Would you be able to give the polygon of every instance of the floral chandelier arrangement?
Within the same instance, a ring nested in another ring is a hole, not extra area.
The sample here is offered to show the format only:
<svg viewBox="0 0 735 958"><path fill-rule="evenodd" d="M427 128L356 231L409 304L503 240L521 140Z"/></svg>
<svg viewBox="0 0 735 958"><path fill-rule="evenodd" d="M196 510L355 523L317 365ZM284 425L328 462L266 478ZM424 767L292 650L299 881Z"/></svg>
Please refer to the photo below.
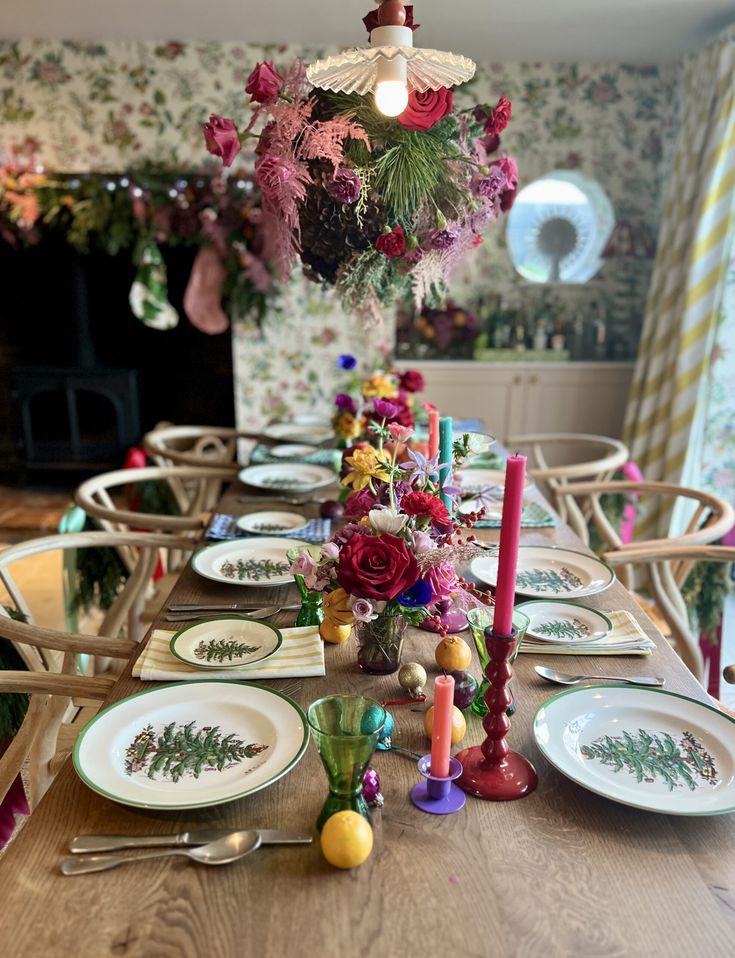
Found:
<svg viewBox="0 0 735 958"><path fill-rule="evenodd" d="M376 320L397 296L412 295L417 305L442 299L451 274L473 248L482 243L486 228L511 207L518 183L517 165L511 157L497 154L500 135L511 117L511 104L503 95L494 107L483 105L457 111L450 85L473 76L474 64L454 55L414 49L412 45L413 10L394 0L386 0L364 20L371 37L370 47L313 64L307 71L299 60L282 74L271 61L259 64L251 73L245 90L256 105L249 126L240 133L232 120L214 114L203 128L208 149L230 166L246 139L255 138L255 176L261 195L267 257L276 263L280 277L286 279L299 258L308 277L336 287L346 309Z"/></svg>

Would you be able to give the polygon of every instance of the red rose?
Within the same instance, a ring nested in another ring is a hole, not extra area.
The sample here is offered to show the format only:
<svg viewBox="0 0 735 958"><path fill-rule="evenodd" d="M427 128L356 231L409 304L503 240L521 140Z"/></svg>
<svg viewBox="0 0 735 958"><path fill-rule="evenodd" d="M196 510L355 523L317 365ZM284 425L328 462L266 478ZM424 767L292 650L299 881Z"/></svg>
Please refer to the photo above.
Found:
<svg viewBox="0 0 735 958"><path fill-rule="evenodd" d="M272 61L267 61L258 64L250 74L244 92L251 94L251 101L262 103L274 100L282 86L284 81L273 65Z"/></svg>
<svg viewBox="0 0 735 958"><path fill-rule="evenodd" d="M405 252L406 246L406 241L403 227L397 226L390 232L381 234L376 240L375 246L377 250L383 253L390 258L395 258L401 256Z"/></svg>
<svg viewBox="0 0 735 958"><path fill-rule="evenodd" d="M240 150L241 146L237 129L234 120L212 113L208 122L203 124L203 130L206 148L210 154L221 157L224 166L229 167Z"/></svg>
<svg viewBox="0 0 735 958"><path fill-rule="evenodd" d="M447 508L440 498L430 493L422 492L407 493L401 500L400 505L401 512L412 515L429 517L438 524L444 525L451 521Z"/></svg>
<svg viewBox="0 0 735 958"><path fill-rule="evenodd" d="M485 122L484 129L485 134L492 136L499 135L506 127L512 115L512 106L507 97L501 95L497 105Z"/></svg>
<svg viewBox="0 0 735 958"><path fill-rule="evenodd" d="M401 374L400 379L400 386L408 392L419 392L424 390L425 386L424 378L419 371L412 369L408 369Z"/></svg>
<svg viewBox="0 0 735 958"><path fill-rule="evenodd" d="M453 102L453 90L445 88L441 88L437 90L429 90L423 93L410 90L408 106L397 118L404 127L411 130L429 130L442 119L452 112Z"/></svg>
<svg viewBox="0 0 735 958"><path fill-rule="evenodd" d="M403 539L390 534L378 536L355 535L341 548L337 573L337 580L342 588L353 596L381 601L388 601L412 586L419 579L420 571L416 558L408 549Z"/></svg>
<svg viewBox="0 0 735 958"><path fill-rule="evenodd" d="M500 194L500 208L502 212L508 212L512 207L515 200L517 191L514 189L512 190L507 190Z"/></svg>

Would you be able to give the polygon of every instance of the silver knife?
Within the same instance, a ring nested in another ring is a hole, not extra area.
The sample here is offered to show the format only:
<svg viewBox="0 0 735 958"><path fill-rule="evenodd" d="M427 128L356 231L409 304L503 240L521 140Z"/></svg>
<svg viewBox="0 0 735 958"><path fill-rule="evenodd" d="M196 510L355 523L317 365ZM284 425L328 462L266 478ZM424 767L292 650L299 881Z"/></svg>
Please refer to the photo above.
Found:
<svg viewBox="0 0 735 958"><path fill-rule="evenodd" d="M140 848L166 846L185 846L206 844L228 836L239 829L202 829L171 835L148 835L144 836L126 835L81 835L72 839L69 846L69 851L75 854L91 853L129 848ZM257 829L261 838L261 844L307 844L312 842L312 836L307 834L263 829Z"/></svg>
<svg viewBox="0 0 735 958"><path fill-rule="evenodd" d="M252 603L223 603L201 604L173 604L167 607L167 611L174 613L181 612L204 611L239 611L244 612L255 611L263 607L263 603L256 605ZM275 603L280 608L286 610L292 610L301 608L301 603L285 604Z"/></svg>

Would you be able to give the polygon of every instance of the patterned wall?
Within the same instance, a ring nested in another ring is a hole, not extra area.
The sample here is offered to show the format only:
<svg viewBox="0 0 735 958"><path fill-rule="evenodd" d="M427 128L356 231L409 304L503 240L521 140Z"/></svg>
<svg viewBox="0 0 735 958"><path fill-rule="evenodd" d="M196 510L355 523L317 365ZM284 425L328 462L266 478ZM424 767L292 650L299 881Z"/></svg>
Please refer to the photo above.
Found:
<svg viewBox="0 0 735 958"><path fill-rule="evenodd" d="M199 126L211 109L244 121L247 109L242 89L253 64L266 57L285 65L303 49L227 43L128 42L92 43L23 40L0 42L0 162L9 159L13 146L31 150L46 168L64 170L121 170L151 159L187 169L206 162ZM602 182L625 229L616 254L589 288L561 290L550 297L561 310L588 309L595 298L632 343L637 337L659 219L659 196L676 121L674 112L678 77L677 67L576 64L483 64L472 82L458 91L458 105L495 100L502 91L513 100L514 118L502 145L518 159L523 183L557 167L576 168ZM277 414L324 409L333 390L334 356L349 349L366 356L375 352L375 334L366 335L334 305L330 295L298 278L285 294L263 334L236 323L233 339L237 374L238 420L251 426ZM514 275L499 230L492 232L452 291L457 302L468 304L489 291L504 293L510 305L528 301L528 288Z"/></svg>

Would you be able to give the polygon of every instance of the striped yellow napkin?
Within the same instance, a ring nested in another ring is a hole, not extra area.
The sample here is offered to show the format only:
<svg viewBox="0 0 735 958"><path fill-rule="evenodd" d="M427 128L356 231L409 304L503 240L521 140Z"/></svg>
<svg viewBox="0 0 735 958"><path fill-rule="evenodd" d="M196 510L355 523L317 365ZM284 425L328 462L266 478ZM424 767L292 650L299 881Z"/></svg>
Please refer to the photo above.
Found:
<svg viewBox="0 0 735 958"><path fill-rule="evenodd" d="M605 637L585 643L581 642L565 644L545 642L530 637L525 639L518 652L529 653L573 655L650 655L656 644L645 633L635 619L629 612L623 610L606 613L612 624L613 628Z"/></svg>
<svg viewBox="0 0 735 958"><path fill-rule="evenodd" d="M133 676L144 681L214 679L265 679L325 676L324 646L316 626L303 627L282 629L283 642L278 651L264 661L242 669L197 669L177 659L170 651L169 643L175 632L159 629L153 631L151 638L133 667Z"/></svg>

